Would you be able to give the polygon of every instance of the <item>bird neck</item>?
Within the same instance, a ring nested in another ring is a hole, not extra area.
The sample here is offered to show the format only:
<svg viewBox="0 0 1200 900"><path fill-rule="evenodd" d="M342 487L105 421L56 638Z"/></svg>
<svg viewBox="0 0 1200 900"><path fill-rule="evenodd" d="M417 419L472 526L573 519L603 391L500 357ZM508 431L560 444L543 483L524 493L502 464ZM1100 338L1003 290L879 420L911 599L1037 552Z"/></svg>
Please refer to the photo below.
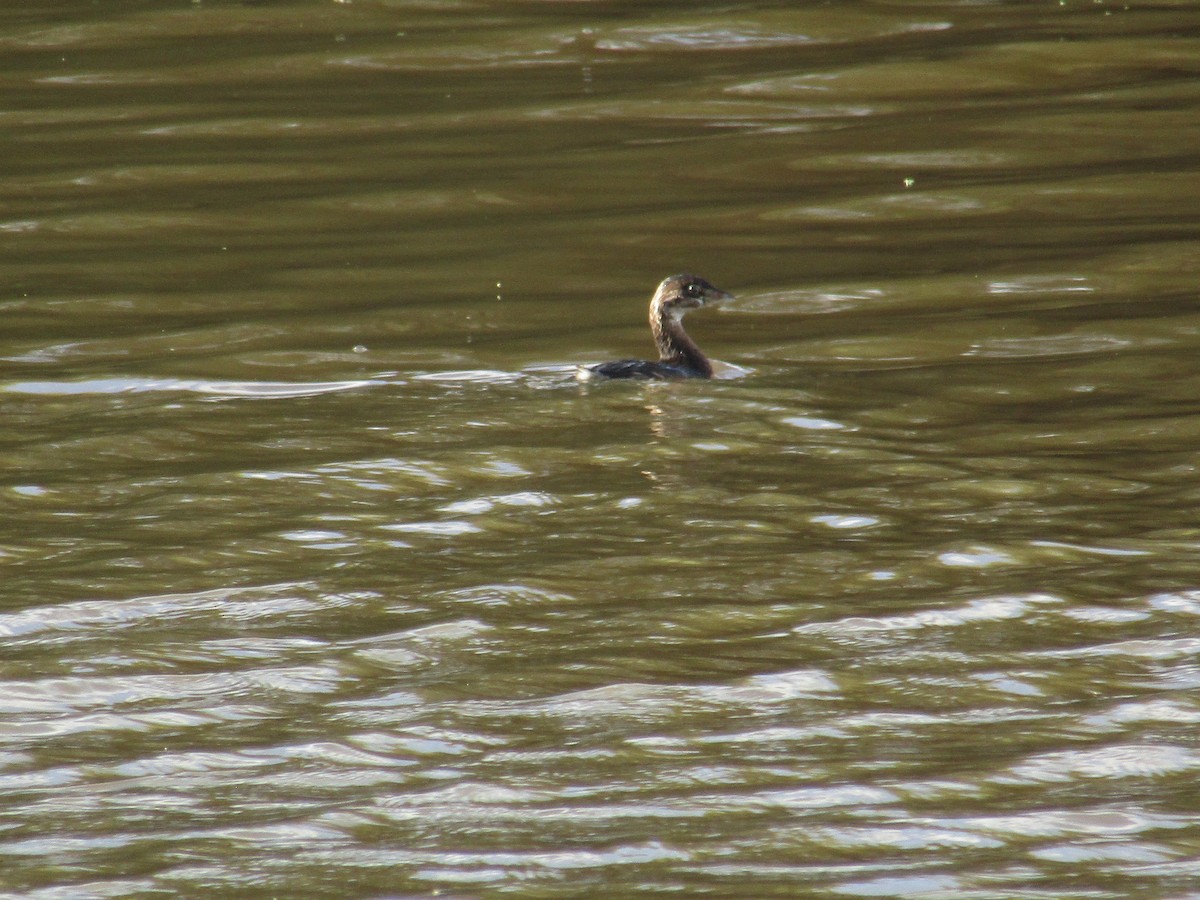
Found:
<svg viewBox="0 0 1200 900"><path fill-rule="evenodd" d="M712 376L713 370L709 361L693 340L686 334L682 326L681 317L672 314L665 308L655 305L650 310L650 324L654 339L662 362L684 366L694 369L708 377Z"/></svg>

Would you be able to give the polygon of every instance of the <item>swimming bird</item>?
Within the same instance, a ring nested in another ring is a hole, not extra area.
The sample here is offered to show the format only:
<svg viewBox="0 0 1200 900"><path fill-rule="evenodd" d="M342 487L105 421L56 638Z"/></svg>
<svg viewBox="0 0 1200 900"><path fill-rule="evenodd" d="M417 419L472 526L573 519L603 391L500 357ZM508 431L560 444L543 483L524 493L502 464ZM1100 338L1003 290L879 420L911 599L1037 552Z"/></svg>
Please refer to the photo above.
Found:
<svg viewBox="0 0 1200 900"><path fill-rule="evenodd" d="M732 295L717 288L705 279L694 274L682 273L662 280L650 302L649 321L652 335L661 357L657 360L624 359L579 368L576 376L581 380L612 378L636 378L660 380L682 378L711 378L714 372L710 361L683 329L682 318L689 311L732 299Z"/></svg>

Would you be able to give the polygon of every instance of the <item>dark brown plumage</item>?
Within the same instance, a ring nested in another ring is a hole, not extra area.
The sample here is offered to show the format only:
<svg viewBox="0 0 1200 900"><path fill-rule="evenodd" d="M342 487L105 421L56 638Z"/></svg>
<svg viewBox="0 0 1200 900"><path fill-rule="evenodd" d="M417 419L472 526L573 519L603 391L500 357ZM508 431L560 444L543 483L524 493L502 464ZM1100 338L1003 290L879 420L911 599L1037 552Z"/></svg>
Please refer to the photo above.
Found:
<svg viewBox="0 0 1200 900"><path fill-rule="evenodd" d="M649 320L652 334L660 356L658 361L627 359L579 368L578 377L583 380L599 378L644 378L649 379L710 378L714 372L711 363L682 327L682 317L688 311L732 299L731 295L717 288L702 277L686 273L669 277L660 284L650 303Z"/></svg>

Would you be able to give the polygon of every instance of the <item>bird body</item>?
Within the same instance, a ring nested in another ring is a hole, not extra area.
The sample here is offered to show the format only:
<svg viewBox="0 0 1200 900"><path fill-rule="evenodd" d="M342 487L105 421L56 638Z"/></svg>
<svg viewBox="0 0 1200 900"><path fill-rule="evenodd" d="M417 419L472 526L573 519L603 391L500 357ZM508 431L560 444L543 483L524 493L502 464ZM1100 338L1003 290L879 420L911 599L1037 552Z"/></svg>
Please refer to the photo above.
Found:
<svg viewBox="0 0 1200 900"><path fill-rule="evenodd" d="M625 359L579 368L577 375L581 380L627 378L662 380L684 378L712 378L713 368L710 361L683 329L681 320L686 312L732 299L731 295L717 288L701 277L685 273L669 277L661 282L650 303L649 320L651 331L660 356L658 360Z"/></svg>

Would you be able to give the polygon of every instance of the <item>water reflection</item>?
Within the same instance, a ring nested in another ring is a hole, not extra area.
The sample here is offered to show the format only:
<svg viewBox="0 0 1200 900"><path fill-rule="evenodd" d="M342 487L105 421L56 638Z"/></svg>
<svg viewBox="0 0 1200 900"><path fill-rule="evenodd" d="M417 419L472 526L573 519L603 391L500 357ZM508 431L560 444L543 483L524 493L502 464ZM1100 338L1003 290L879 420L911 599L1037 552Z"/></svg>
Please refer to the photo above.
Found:
<svg viewBox="0 0 1200 900"><path fill-rule="evenodd" d="M115 379L97 379L74 382L16 382L1 386L0 389L14 393L40 395L110 394L152 392L188 392L234 398L280 399L318 395L356 389L383 384L381 380L367 380L319 383L226 382L188 381L178 379L119 378Z"/></svg>

